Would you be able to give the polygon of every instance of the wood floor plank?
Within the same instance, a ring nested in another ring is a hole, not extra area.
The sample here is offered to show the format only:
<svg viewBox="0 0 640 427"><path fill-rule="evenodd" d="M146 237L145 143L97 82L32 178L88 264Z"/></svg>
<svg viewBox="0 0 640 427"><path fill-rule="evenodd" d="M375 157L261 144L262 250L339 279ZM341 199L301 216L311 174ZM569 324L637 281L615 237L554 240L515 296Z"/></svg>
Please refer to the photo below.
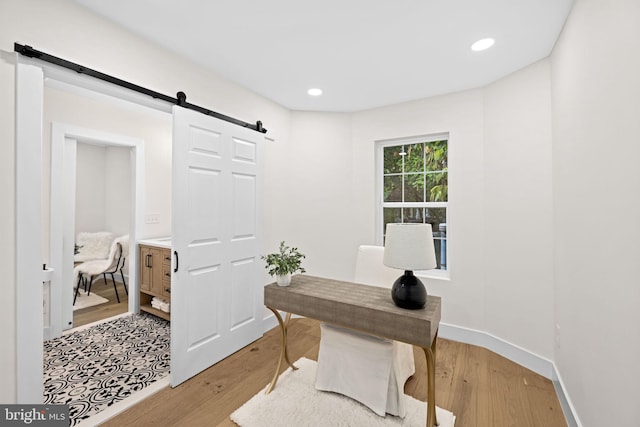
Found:
<svg viewBox="0 0 640 427"><path fill-rule="evenodd" d="M436 404L454 413L457 417L456 426L492 427L499 426L536 427L566 427L565 421L551 381L483 348L439 338L436 367ZM263 338L242 349L178 387L164 389L102 425L109 427L146 426L204 426L235 427L229 415L264 387L271 379L280 351L280 334L277 327L266 333ZM305 318L292 320L289 330L289 351L292 361L304 356L316 361L320 336L319 322ZM426 366L424 354L421 349L414 348L416 374L406 383L405 392L422 401L426 401Z"/></svg>

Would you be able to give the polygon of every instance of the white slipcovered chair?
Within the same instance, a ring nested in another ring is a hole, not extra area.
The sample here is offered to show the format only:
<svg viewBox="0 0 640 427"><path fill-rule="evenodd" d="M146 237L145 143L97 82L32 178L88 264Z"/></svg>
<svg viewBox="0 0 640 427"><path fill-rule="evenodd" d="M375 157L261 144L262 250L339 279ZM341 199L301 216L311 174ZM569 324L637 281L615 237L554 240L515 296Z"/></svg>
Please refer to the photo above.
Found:
<svg viewBox="0 0 640 427"><path fill-rule="evenodd" d="M315 388L319 390L335 392L351 397L368 407L378 415L383 416L387 413L405 418L406 413L404 387L406 381L415 371L413 347L408 344L360 333L333 325L322 323ZM355 282L376 286L391 288L394 281L401 275L403 271L387 267L383 264L384 246L359 246L356 263Z"/></svg>

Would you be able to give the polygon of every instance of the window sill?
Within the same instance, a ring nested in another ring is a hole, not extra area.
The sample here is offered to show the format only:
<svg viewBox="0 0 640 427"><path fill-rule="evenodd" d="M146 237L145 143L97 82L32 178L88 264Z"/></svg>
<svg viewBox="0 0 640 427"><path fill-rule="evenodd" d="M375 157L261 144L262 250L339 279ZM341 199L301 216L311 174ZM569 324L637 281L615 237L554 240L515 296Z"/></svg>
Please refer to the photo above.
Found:
<svg viewBox="0 0 640 427"><path fill-rule="evenodd" d="M417 277L427 279L432 279L439 280L450 281L450 274L449 270L425 270L421 271L415 271L414 273Z"/></svg>

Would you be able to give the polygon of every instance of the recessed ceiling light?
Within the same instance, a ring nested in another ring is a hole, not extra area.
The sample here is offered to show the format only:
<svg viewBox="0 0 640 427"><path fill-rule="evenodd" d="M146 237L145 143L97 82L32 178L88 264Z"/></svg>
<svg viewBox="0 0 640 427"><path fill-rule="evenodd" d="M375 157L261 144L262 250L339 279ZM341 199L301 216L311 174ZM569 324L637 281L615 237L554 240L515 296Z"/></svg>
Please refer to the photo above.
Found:
<svg viewBox="0 0 640 427"><path fill-rule="evenodd" d="M312 88L308 90L308 94L312 96L319 96L323 93L321 89L317 88Z"/></svg>
<svg viewBox="0 0 640 427"><path fill-rule="evenodd" d="M471 49L474 51L482 51L487 49L494 45L495 41L493 38L485 38L477 41L471 45Z"/></svg>

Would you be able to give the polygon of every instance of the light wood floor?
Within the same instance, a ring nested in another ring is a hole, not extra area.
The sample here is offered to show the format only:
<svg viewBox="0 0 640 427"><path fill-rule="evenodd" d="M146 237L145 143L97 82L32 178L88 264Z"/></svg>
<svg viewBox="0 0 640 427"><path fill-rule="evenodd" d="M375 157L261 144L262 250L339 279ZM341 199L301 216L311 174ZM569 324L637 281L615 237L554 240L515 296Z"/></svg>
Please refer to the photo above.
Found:
<svg viewBox="0 0 640 427"><path fill-rule="evenodd" d="M551 381L544 378L485 349L439 338L438 342L436 380L436 404L456 414L456 427L566 427L566 423ZM102 425L111 427L140 426L206 426L229 427L236 425L229 419L230 414L270 382L280 349L279 329L274 328L258 340L174 389L166 388ZM317 360L320 330L318 321L307 319L293 319L289 329L289 353L292 360L304 357ZM422 351L415 348L416 374L406 383L405 392L422 401L426 401L426 364Z"/></svg>
<svg viewBox="0 0 640 427"><path fill-rule="evenodd" d="M73 311L73 327L77 327L124 313L128 311L128 298L121 282L117 282L118 293L120 297L120 303L117 302L116 294L110 277L106 285L103 279L99 279L94 281L91 288L91 292L101 296L109 300L109 302Z"/></svg>

